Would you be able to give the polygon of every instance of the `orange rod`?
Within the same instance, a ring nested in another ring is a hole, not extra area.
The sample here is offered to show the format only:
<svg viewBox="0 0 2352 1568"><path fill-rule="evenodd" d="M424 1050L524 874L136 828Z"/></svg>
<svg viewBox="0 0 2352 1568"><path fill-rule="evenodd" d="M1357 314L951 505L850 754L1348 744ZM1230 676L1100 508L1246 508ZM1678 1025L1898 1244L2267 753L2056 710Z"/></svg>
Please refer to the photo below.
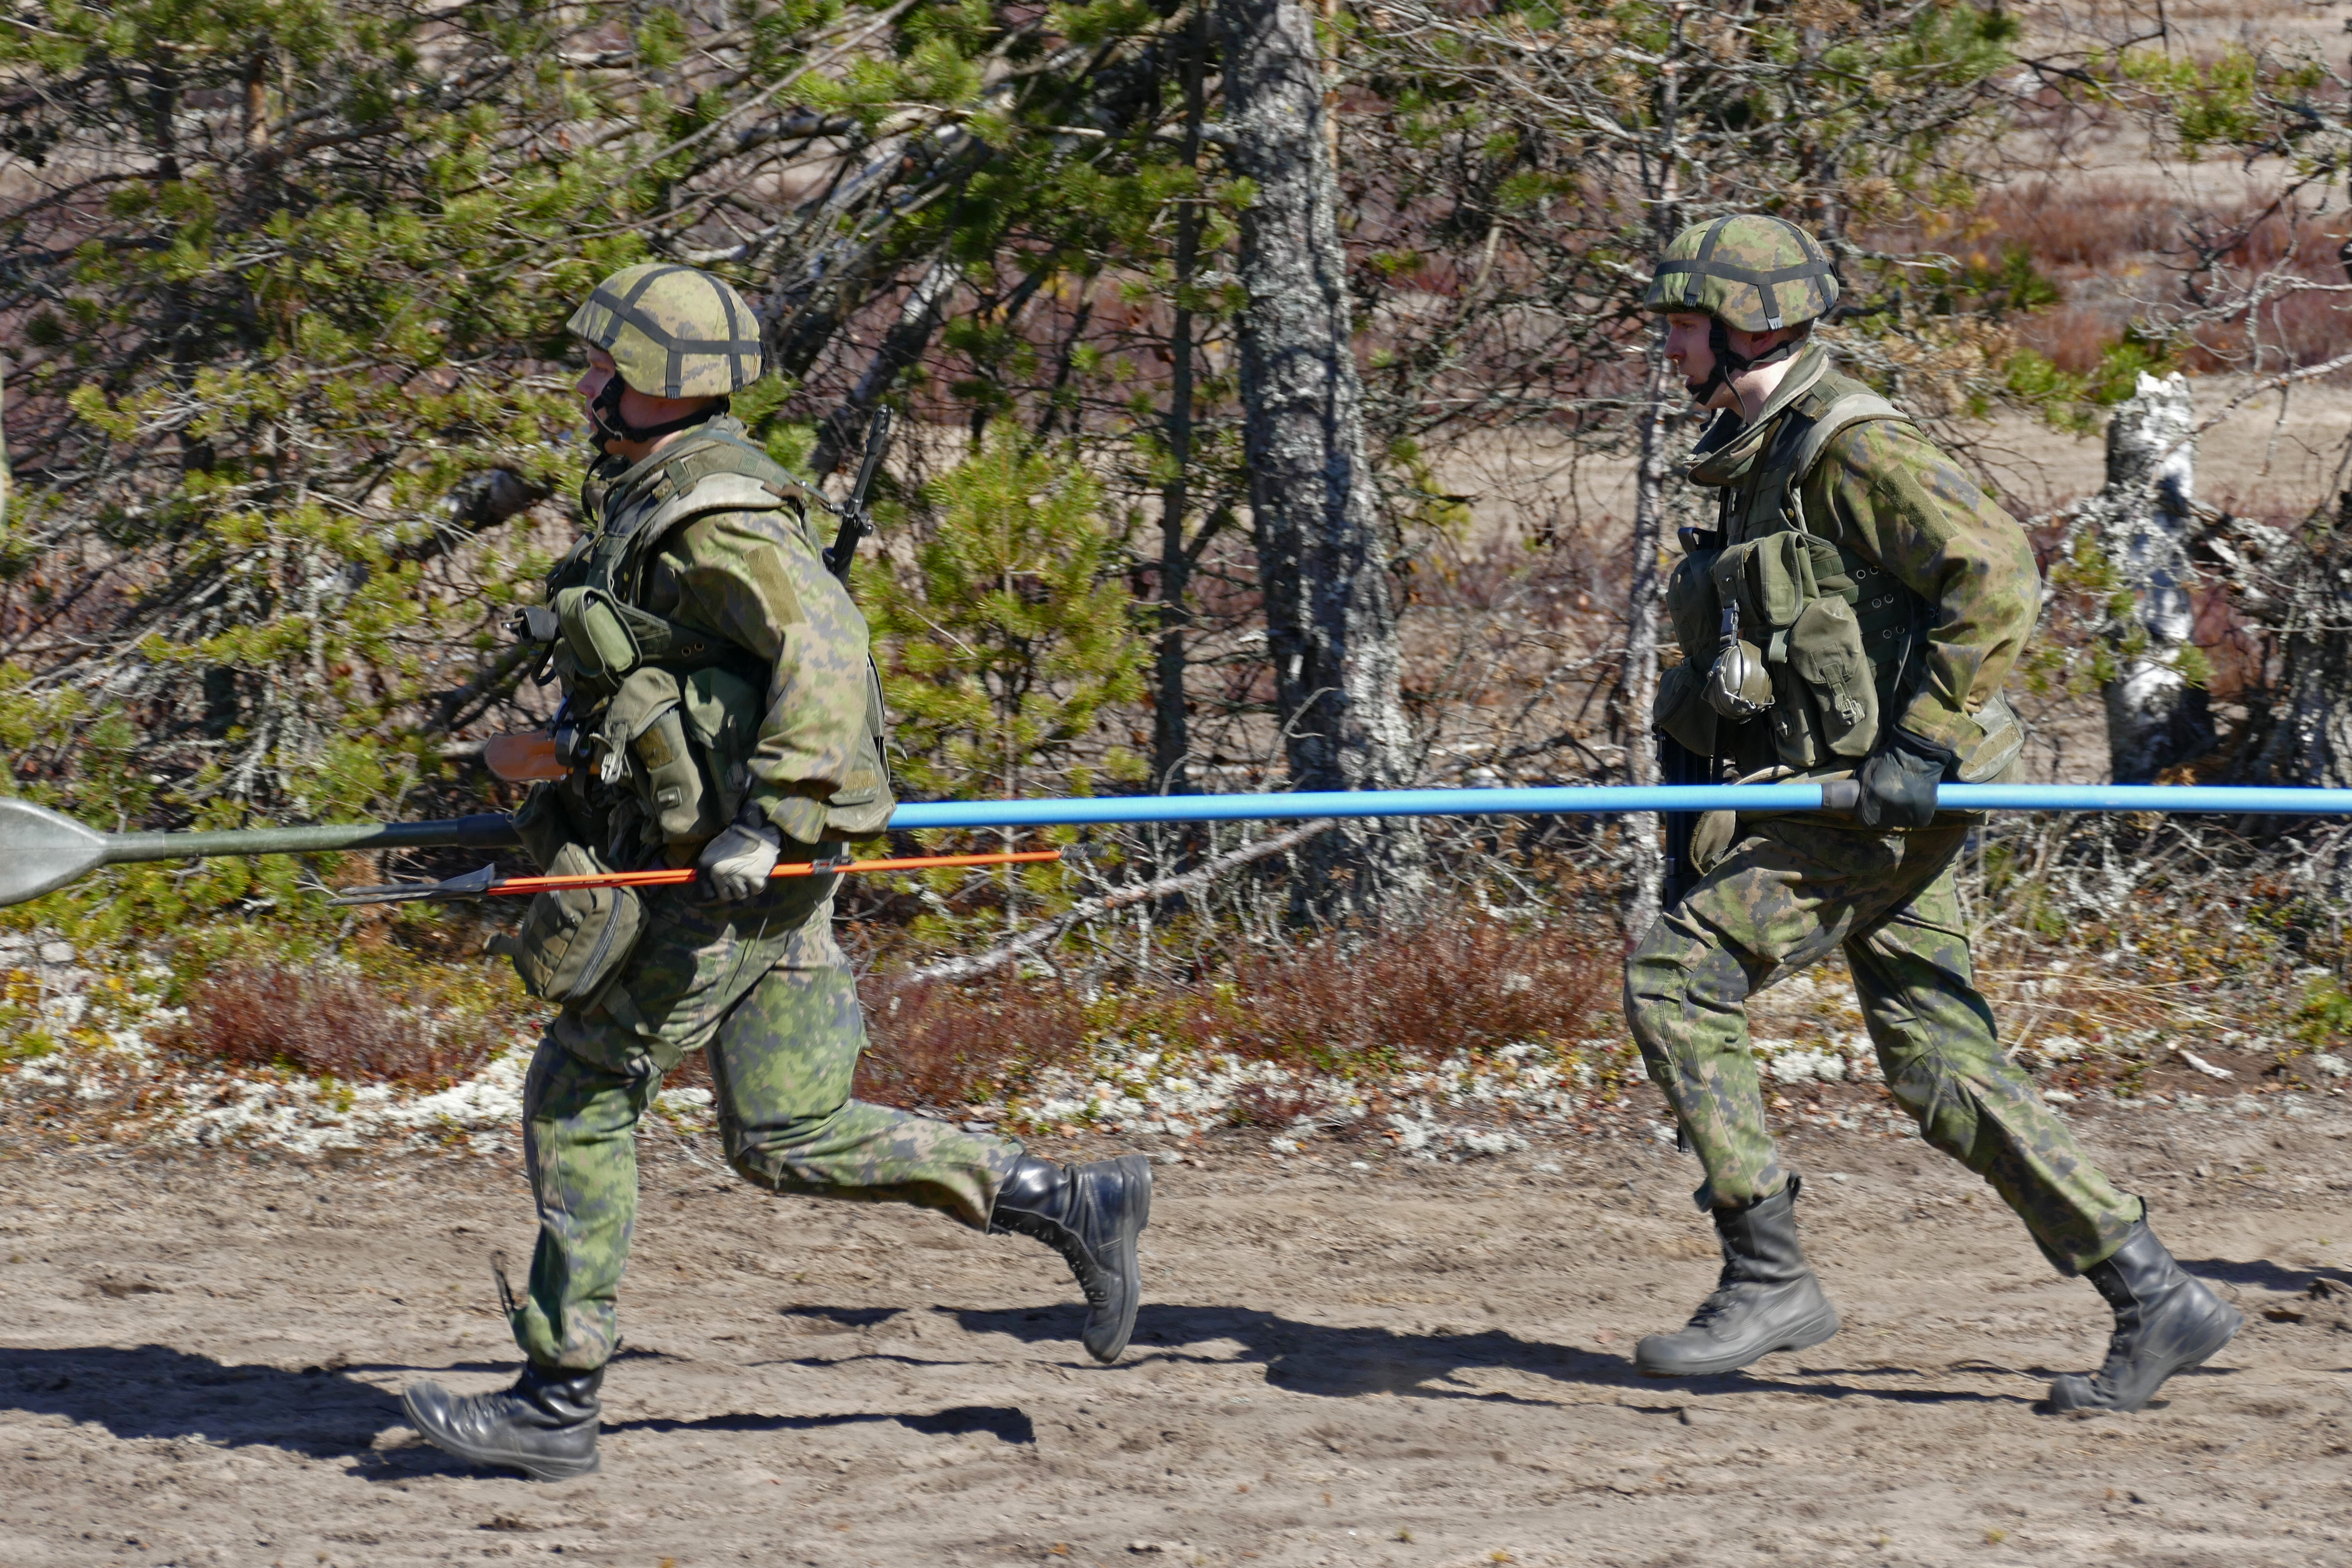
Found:
<svg viewBox="0 0 2352 1568"><path fill-rule="evenodd" d="M492 883L487 891L494 894L518 894L585 887L677 885L691 883L697 874L693 868L507 878ZM824 868L832 873L869 873L1059 861L1061 851L1046 851L856 861ZM778 864L771 877L814 875L816 868L809 862Z"/></svg>

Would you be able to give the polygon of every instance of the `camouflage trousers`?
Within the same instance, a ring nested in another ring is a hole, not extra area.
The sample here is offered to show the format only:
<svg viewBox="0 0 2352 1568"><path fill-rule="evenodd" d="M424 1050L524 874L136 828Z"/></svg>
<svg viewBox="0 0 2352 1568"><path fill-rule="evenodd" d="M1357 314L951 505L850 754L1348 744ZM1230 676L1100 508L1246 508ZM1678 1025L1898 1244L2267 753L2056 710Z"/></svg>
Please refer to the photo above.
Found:
<svg viewBox="0 0 2352 1568"><path fill-rule="evenodd" d="M648 926L625 967L593 1006L565 1009L548 1028L530 1065L525 1091L526 1153L541 1221L527 1296L513 1312L513 1330L524 1354L540 1365L585 1372L604 1364L618 1345L617 1295L632 1239L637 1196L635 1129L666 1072L694 1049L708 1051L725 1155L742 1177L776 1192L941 1208L976 1228L985 1228L999 1188L1024 1152L1016 1142L967 1134L951 1124L851 1099L852 1076L866 1039L854 979L830 931L834 877L779 882L758 899L708 906L667 893L648 901Z"/></svg>
<svg viewBox="0 0 2352 1568"><path fill-rule="evenodd" d="M1843 947L1888 1088L1930 1143L1979 1173L2021 1218L2045 1255L2063 1273L2074 1274L2115 1253L2142 1213L2139 1201L2116 1189L2000 1048L1991 1010L1976 987L1952 870L1968 831L1966 823L1884 834L1784 817L1742 827L1740 841L1685 898L1660 916L1628 960L1625 1009L1637 1045L1706 1172L1701 1207L1742 1205L1780 1191L1787 1182L1769 1131L1746 1017L1747 998Z"/></svg>

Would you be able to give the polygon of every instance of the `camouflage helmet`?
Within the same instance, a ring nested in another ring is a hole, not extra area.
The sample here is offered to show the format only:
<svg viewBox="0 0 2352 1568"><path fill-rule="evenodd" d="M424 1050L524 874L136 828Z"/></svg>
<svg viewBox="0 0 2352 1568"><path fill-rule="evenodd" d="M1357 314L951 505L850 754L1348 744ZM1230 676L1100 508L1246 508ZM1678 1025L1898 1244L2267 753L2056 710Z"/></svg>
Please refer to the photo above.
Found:
<svg viewBox="0 0 2352 1568"><path fill-rule="evenodd" d="M1703 311L1733 329L1759 333L1802 323L1822 316L1839 298L1839 284L1828 257L1815 238L1787 220L1765 214L1738 214L1689 225L1675 237L1660 258L1643 303L1653 311Z"/></svg>
<svg viewBox="0 0 2352 1568"><path fill-rule="evenodd" d="M612 355L623 383L643 394L671 399L728 395L757 381L763 366L760 326L748 302L732 286L712 274L676 264L643 263L622 269L601 281L567 323L567 330Z"/></svg>

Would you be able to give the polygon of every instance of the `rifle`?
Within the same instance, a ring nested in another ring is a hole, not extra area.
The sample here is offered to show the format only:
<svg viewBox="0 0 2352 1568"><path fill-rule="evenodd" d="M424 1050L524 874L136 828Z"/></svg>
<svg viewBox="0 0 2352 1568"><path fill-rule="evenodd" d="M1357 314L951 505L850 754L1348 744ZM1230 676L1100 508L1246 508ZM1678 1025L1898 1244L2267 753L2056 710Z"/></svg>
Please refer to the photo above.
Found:
<svg viewBox="0 0 2352 1568"><path fill-rule="evenodd" d="M825 565L846 587L851 565L859 542L874 532L866 497L886 453L892 420L891 411L887 405L877 408L872 420L858 475L839 512L839 526L834 544L823 553Z"/></svg>

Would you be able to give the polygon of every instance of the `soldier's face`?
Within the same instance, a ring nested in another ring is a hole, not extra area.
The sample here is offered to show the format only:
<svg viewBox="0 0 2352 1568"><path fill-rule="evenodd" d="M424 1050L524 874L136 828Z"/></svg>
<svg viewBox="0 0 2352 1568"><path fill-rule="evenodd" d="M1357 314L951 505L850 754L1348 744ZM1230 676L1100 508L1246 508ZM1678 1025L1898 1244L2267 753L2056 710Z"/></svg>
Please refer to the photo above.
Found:
<svg viewBox="0 0 2352 1568"><path fill-rule="evenodd" d="M617 370L616 364L609 353L600 348L587 345L585 350L589 365L574 386L584 406L593 403Z"/></svg>
<svg viewBox="0 0 2352 1568"><path fill-rule="evenodd" d="M1703 312L1668 312L1665 318L1667 327L1664 351L1694 399L1715 371L1715 357L1710 345L1711 318Z"/></svg>

